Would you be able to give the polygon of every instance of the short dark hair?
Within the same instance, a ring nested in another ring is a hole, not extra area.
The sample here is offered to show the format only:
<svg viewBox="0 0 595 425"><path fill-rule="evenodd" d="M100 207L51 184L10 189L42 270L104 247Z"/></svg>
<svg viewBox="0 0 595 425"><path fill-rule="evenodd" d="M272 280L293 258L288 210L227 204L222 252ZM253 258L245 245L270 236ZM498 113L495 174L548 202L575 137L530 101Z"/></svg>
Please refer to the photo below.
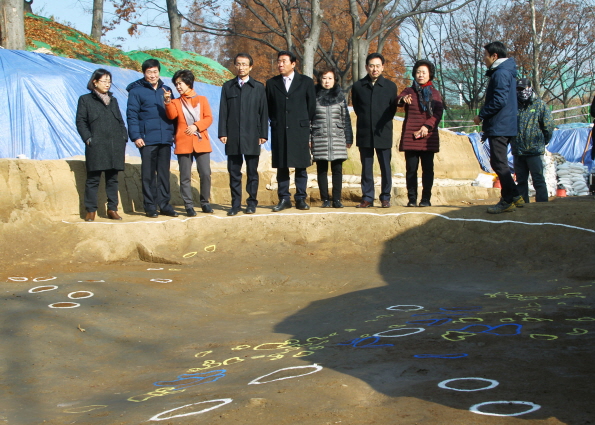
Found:
<svg viewBox="0 0 595 425"><path fill-rule="evenodd" d="M146 59L142 64L142 69L143 75L147 69L157 67L159 71L161 70L160 66L160 62L156 59Z"/></svg>
<svg viewBox="0 0 595 425"><path fill-rule="evenodd" d="M110 77L110 81L112 79L112 75L108 70L101 68L97 68L93 73L87 85L87 89L91 91L95 90L94 82L99 80L106 75Z"/></svg>
<svg viewBox="0 0 595 425"><path fill-rule="evenodd" d="M377 53L372 53L367 56L366 59L366 66L369 64L370 60L377 58L378 58L382 61L381 62L383 66L385 62L385 59L383 55L379 53L375 52Z"/></svg>
<svg viewBox="0 0 595 425"><path fill-rule="evenodd" d="M293 52L287 51L283 50L285 51L280 51L277 56L277 60L278 59L282 56L288 56L290 60L291 63L295 63L297 59L295 54Z"/></svg>
<svg viewBox="0 0 595 425"><path fill-rule="evenodd" d="M338 73L337 69L331 66L326 66L316 71L318 83L319 82L321 82L322 76L328 73L332 73L335 81L335 84L338 80Z"/></svg>
<svg viewBox="0 0 595 425"><path fill-rule="evenodd" d="M193 73L189 70L179 70L174 73L174 74L172 78L172 81L175 86L176 80L181 79L185 84L191 88L193 88L195 77Z"/></svg>
<svg viewBox="0 0 595 425"><path fill-rule="evenodd" d="M421 59L421 60L416 61L413 67L412 72L413 76L415 77L416 72L418 68L422 66L426 66L428 68L430 76L430 81L434 80L435 74L435 65L431 62L430 61L425 59Z"/></svg>
<svg viewBox="0 0 595 425"><path fill-rule="evenodd" d="M507 56L507 50L505 46L502 42L498 41L494 41L485 45L484 48L488 53L491 56L495 54L497 54L499 59L502 58L506 58Z"/></svg>
<svg viewBox="0 0 595 425"><path fill-rule="evenodd" d="M253 59L250 54L246 53L239 53L235 56L233 64L234 63L235 64L238 58L244 58L249 59L249 65L252 66L253 66Z"/></svg>

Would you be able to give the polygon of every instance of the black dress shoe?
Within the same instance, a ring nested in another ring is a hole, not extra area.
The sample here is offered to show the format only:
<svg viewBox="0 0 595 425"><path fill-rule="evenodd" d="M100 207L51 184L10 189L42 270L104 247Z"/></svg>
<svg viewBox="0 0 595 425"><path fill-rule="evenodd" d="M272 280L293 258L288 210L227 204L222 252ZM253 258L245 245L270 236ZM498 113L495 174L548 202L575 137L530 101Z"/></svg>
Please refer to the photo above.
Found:
<svg viewBox="0 0 595 425"><path fill-rule="evenodd" d="M431 205L430 201L428 200L426 200L422 199L419 204L419 207L430 207Z"/></svg>
<svg viewBox="0 0 595 425"><path fill-rule="evenodd" d="M289 200L282 199L272 210L274 212L278 212L292 207L291 201Z"/></svg>
<svg viewBox="0 0 595 425"><path fill-rule="evenodd" d="M189 217L193 217L197 215L196 210L195 212L194 208L186 208L186 215Z"/></svg>
<svg viewBox="0 0 595 425"><path fill-rule="evenodd" d="M369 208L374 206L373 203L373 202L366 201L362 201L361 203L356 206L356 208Z"/></svg>
<svg viewBox="0 0 595 425"><path fill-rule="evenodd" d="M245 214L254 214L255 212L256 206L252 205L248 205L245 211Z"/></svg>
<svg viewBox="0 0 595 425"><path fill-rule="evenodd" d="M417 205L415 201L409 201L407 205L407 207L416 207Z"/></svg>
<svg viewBox="0 0 595 425"><path fill-rule="evenodd" d="M178 217L179 214L174 210L172 209L170 210L161 210L160 214L163 215L171 217Z"/></svg>
<svg viewBox="0 0 595 425"><path fill-rule="evenodd" d="M330 208L331 206L331 202L329 200L325 200L325 202L324 200L321 206L321 208Z"/></svg>
<svg viewBox="0 0 595 425"><path fill-rule="evenodd" d="M150 218L156 218L160 215L156 212L158 211L146 211L146 216Z"/></svg>
<svg viewBox="0 0 595 425"><path fill-rule="evenodd" d="M310 208L310 206L304 201L306 200L296 200L296 208L300 210L309 210Z"/></svg>
<svg viewBox="0 0 595 425"><path fill-rule="evenodd" d="M213 213L213 210L209 203L202 205L201 208L203 213Z"/></svg>
<svg viewBox="0 0 595 425"><path fill-rule="evenodd" d="M234 216L238 214L239 210L237 209L232 209L227 212L227 216Z"/></svg>
<svg viewBox="0 0 595 425"><path fill-rule="evenodd" d="M332 203L333 208L344 208L344 206L340 200L333 200Z"/></svg>

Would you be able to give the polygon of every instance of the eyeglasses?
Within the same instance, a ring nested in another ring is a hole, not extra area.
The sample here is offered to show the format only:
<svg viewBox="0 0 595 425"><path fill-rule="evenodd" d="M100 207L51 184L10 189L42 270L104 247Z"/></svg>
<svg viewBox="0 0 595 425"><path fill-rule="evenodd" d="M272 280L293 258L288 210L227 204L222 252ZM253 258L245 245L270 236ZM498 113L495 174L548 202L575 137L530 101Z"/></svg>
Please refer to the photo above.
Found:
<svg viewBox="0 0 595 425"><path fill-rule="evenodd" d="M111 84L111 80L107 80L103 79L105 80L99 79L101 80L97 80L97 82L104 84Z"/></svg>

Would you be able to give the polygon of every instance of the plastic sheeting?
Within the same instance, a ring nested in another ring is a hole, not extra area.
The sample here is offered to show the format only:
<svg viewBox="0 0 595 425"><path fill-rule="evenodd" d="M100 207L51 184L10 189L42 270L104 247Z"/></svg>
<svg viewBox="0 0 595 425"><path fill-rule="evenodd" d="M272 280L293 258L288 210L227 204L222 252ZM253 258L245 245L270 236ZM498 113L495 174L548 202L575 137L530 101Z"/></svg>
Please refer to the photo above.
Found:
<svg viewBox="0 0 595 425"><path fill-rule="evenodd" d="M582 162L584 150L592 128L571 128L573 129L558 130L554 131L553 136L546 148L550 153L558 153L564 157L568 162ZM493 173L489 160L490 156L490 150L488 141L482 144L481 137L479 133L464 134L469 138L476 156L484 172ZM591 159L592 143L589 141L590 146L586 153L584 163L592 172L594 163ZM513 158L510 146L508 147L508 161L512 172L514 172L513 165Z"/></svg>
<svg viewBox="0 0 595 425"><path fill-rule="evenodd" d="M0 96L7 106L4 113L0 115L0 158L15 158L20 154L32 159L59 159L84 154L84 145L76 129L75 120L78 98L82 95L88 93L86 86L94 70L98 68L108 69L112 73L113 81L111 90L118 101L124 120L128 94L125 89L129 83L143 77L140 72L90 63L78 60L22 51L0 49ZM219 103L221 87L197 82L194 87L198 94L206 96L213 111L214 121L208 130L213 150L211 158L215 162L225 161L224 146L217 137ZM137 148L129 140L126 151L127 155L140 156ZM174 87L169 78L162 78L165 84ZM270 151L270 142L266 142L265 148ZM172 159L176 158L172 152Z"/></svg>

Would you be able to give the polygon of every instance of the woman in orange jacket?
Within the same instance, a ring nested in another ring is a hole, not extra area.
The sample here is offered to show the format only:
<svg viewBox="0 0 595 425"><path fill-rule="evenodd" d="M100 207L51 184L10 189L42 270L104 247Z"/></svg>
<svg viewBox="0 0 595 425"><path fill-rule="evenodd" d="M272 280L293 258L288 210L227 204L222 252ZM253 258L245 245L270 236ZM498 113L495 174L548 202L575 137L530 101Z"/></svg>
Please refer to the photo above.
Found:
<svg viewBox="0 0 595 425"><path fill-rule="evenodd" d="M213 120L210 106L206 97L197 95L193 89L194 81L194 74L188 70L179 70L174 75L172 80L181 97L172 100L172 92L165 92L164 100L166 114L169 119L175 120L176 128L174 153L178 156L180 179L180 192L186 208L186 212L189 217L196 216L191 189L191 171L193 159L195 159L200 180L200 198L201 208L204 213L213 213L212 208L209 203L211 184L210 154L212 150L207 131Z"/></svg>

